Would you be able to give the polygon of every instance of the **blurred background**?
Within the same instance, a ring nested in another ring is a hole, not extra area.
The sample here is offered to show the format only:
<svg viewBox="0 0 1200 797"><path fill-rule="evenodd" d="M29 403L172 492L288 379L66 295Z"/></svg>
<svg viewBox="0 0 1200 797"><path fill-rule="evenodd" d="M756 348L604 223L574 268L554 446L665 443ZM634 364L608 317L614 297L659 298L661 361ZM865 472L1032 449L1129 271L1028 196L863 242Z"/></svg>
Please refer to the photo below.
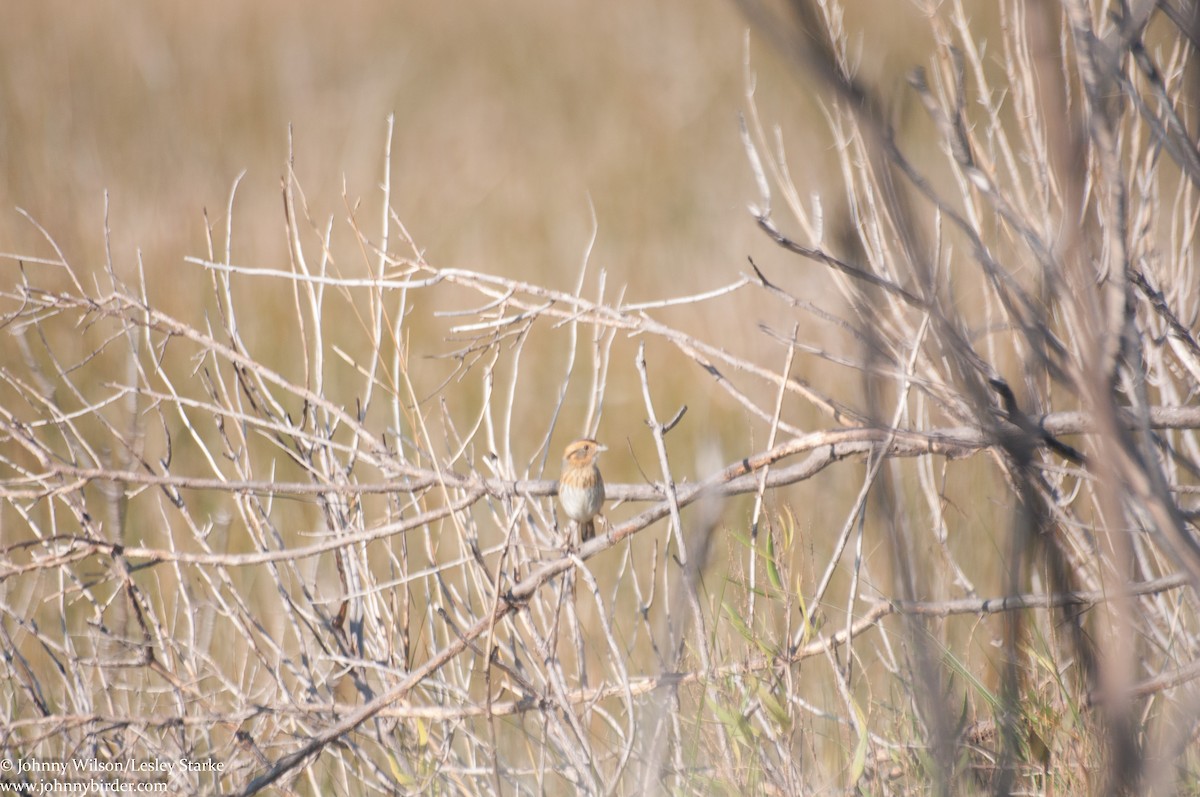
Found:
<svg viewBox="0 0 1200 797"><path fill-rule="evenodd" d="M289 269L281 191L292 139L294 169L314 230L333 224L334 273L362 277L369 263L347 225L351 214L373 235L378 229L388 114L395 113L391 201L401 222L435 266L468 268L567 289L575 286L595 220L597 234L584 295L596 299L599 270L607 272L607 295L640 301L710 290L748 270L748 255L776 281L831 308L842 303L825 275L777 249L755 226L745 206L757 198L737 127L751 73L765 125L781 124L793 177L802 190L825 190L825 212L831 227L844 215L835 158L820 100L767 44L750 31L734 3L721 0L594 3L577 2L308 4L219 2L191 5L102 2L13 5L0 34L0 251L50 257L53 250L22 209L48 232L75 268L88 272L103 268L106 194L114 270L122 280L135 281L139 252L154 306L193 324L200 320L211 278L183 257L207 255L207 227L222 251L231 190L243 171L233 208L232 261L243 266ZM911 7L885 2L854 3L847 24L864 79L900 90L907 71L925 57L928 32ZM729 331L711 340L777 369L784 355L747 318L789 331L795 318L745 292L729 300L662 312L658 317L689 332ZM751 450L740 409L697 368L669 375L674 394L661 396L667 411L688 402L695 427L732 444L726 456ZM243 297L241 325L260 347L274 340L281 350L254 352L266 364L288 371L289 345L277 332L295 313L290 291L256 291ZM605 407L619 419L600 428L614 442L645 431L631 348L617 348ZM581 426L587 385L568 401L565 438ZM443 330L415 343L415 359L447 349ZM545 401L519 407L543 432ZM795 373L813 379L815 366L799 357ZM814 330L808 342L834 346Z"/></svg>
<svg viewBox="0 0 1200 797"><path fill-rule="evenodd" d="M640 293L669 284L681 274L720 280L741 269L746 253L763 244L743 210L749 184L735 116L742 107L745 25L731 2L557 3L535 1L504 4L361 3L348 10L315 4L217 2L199 7L152 3L26 4L6 11L0 79L3 236L10 248L41 237L11 210L21 206L51 232L69 255L91 251L102 230L104 191L109 192L114 246L121 267L134 247L142 249L150 272L178 273L181 256L203 250L205 209L219 219L237 174L247 171L237 202L243 228L234 245L243 262L278 267L282 248L279 183L288 159L288 127L294 128L294 164L314 217L343 216L342 187L351 202L374 194L382 176L386 115L396 113L393 199L397 213L431 258L440 263L572 284L590 231L589 196L600 225L594 264ZM780 112L795 119L797 87L771 79L774 90L793 93ZM775 57L752 44L756 70L777 68Z"/></svg>
<svg viewBox="0 0 1200 797"><path fill-rule="evenodd" d="M6 251L46 250L40 234L13 210L20 206L50 232L72 262L91 255L103 233L104 193L108 192L116 267L131 271L134 248L142 251L149 274L189 278L180 258L204 251L205 221L222 218L235 178L246 171L237 199L236 259L244 264L279 267L285 254L279 186L288 159L288 125L294 130L294 166L315 219L346 216L342 201L375 196L382 176L386 115L397 115L393 151L393 206L432 262L572 286L590 233L589 199L595 206L599 239L591 262L636 299L723 283L745 268L747 254L767 266L775 255L744 209L755 198L736 122L744 100L747 25L733 3L718 0L635 2L363 3L345 9L316 4L214 2L200 5L100 2L81 4L54 1L9 7L0 37L0 237ZM820 106L769 48L751 35L748 50L767 122L784 125L796 182L816 188L829 161ZM889 42L905 41L905 9L878 2L856 4L862 70L869 80L888 74L898 87L919 36L893 52Z"/></svg>
<svg viewBox="0 0 1200 797"><path fill-rule="evenodd" d="M224 341L213 275L185 258L222 258L228 234L234 265L291 271L282 188L292 169L308 257L330 229L330 275L361 278L375 273L390 115L390 205L427 262L573 291L587 257L583 298L637 303L714 290L737 280L752 259L773 282L832 316L824 320L748 289L713 301L653 309L651 317L778 373L787 351L763 326L814 348L797 354L791 373L833 399L862 409L864 382L857 370L830 362L862 360L856 318L821 267L778 249L756 226L746 206L760 200L738 129L750 85L770 141L775 127L801 202L820 194L829 248L853 239L846 184L833 138L823 98L728 0L287 3L222 0L203 4L47 0L7 5L0 33L0 253L5 285L67 286L69 275L36 259L66 258L87 292L104 294L108 259L118 280L145 289L150 305ZM937 598L1003 590L1011 494L995 463L979 456L918 480L909 470L896 479L901 494L941 496L951 532L942 541L920 500L902 520L921 530L911 552L922 590ZM593 327L538 322L519 358L507 347L495 368L497 391L513 376L512 450L499 453L515 475L554 478L563 445L584 431L592 381ZM949 180L947 162L906 78L931 60L932 31L917 2L854 0L842 20L857 78L885 100L904 153L935 187ZM767 447L768 425L745 410L696 362L647 335L651 386L661 422L686 403L690 411L669 438L677 478L693 478ZM480 294L452 288L414 295L403 338L412 378L440 427L419 444L447 447L478 418L489 372L481 366L443 391L454 371L452 323L433 311L480 307ZM793 546L781 553L788 602L810 590L859 491L865 464L854 459L768 497ZM609 482L644 482L660 478L634 359L640 339L615 335L597 436L611 448L602 464ZM300 385L311 386L293 284L241 275L233 280L240 331L255 361ZM751 500L727 501L703 590L732 615L715 619L732 662L759 648L761 626L796 627L797 610L785 600L738 638ZM64 390L64 414L140 379L119 351L91 359L113 326L64 323L21 326L69 368L80 395ZM360 364L371 355L364 289L331 293L324 322L329 341L324 396L352 412L363 393ZM332 557L302 564L278 585L250 569L236 571L254 612L287 633L271 601L315 586L313 604L332 616L345 596ZM808 669L795 692L816 705L794 743L838 772L854 742L831 680ZM996 688L999 620L970 617L946 630L947 649L977 695ZM622 550L598 555L599 591L626 604L617 625L639 618L628 584L667 547L665 522ZM887 654L871 650L856 664L855 692L900 729L912 719ZM102 521L141 545L175 546L155 491L128 489L130 503ZM226 506L255 497L198 493L191 499L205 545L237 554L252 547ZM262 512L287 546L302 544L327 531L317 500L299 495ZM146 401L128 414L147 426L146 460L157 463L165 431L174 435L172 473L214 475L180 428L158 430ZM81 601L63 624L43 574L33 571L22 622L72 635L92 619ZM993 2L964 2L970 35L1003 88L1002 43ZM24 508L0 503L0 540L33 538L28 513L57 511L35 494ZM862 594L889 593L887 541L867 536ZM280 481L310 478L260 434L256 475ZM166 367L207 397L195 350L173 341ZM96 467L129 465L101 422L84 417L80 437L95 430ZM635 674L658 673L657 640L634 629L629 647ZM984 283L969 264L952 288L973 298L957 309L976 326ZM783 420L805 431L835 424L797 398L783 403ZM473 520L484 533L457 541L499 550L506 532L481 503ZM847 584L840 573L822 605L836 628L845 620ZM140 575L172 615L179 590L161 570ZM390 560L379 545L371 563L389 601L399 580ZM377 396L364 425L395 440L386 400ZM5 339L0 367L22 374L33 358ZM453 467L489 468L481 433ZM1000 226L997 241L1019 273L1031 262ZM550 416L572 355L579 358L555 429ZM386 499L364 498L365 527L378 525ZM216 657L228 673L246 671L240 648ZM707 741L694 752L702 766L728 745ZM89 501L118 507L104 486L87 486ZM968 591L944 562L961 562L973 585ZM775 388L740 371L760 399ZM1001 343L996 367L1021 374ZM142 684L131 679L121 693L136 705ZM412 254L394 227L389 252ZM514 748L542 731L532 714L527 728ZM126 615L113 625L132 639L137 629ZM1006 106L1002 122L1019 130L1018 111ZM12 416L45 414L31 399ZM9 386L0 407L29 396ZM645 506L608 508L616 521ZM116 401L94 414L122 419ZM352 475L365 483L379 474L364 467ZM698 711L698 738L714 725ZM72 519L44 524L70 534ZM462 683L476 677L463 656ZM596 625L585 600L582 625ZM73 671L34 661L46 673ZM23 637L26 655L40 647Z"/></svg>

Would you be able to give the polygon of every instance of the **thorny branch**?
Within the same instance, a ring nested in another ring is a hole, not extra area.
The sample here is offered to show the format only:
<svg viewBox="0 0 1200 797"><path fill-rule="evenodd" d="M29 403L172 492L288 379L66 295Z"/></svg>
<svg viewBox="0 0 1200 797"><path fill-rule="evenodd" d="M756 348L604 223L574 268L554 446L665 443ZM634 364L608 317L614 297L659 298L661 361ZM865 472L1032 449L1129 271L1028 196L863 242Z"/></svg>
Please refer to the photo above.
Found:
<svg viewBox="0 0 1200 797"><path fill-rule="evenodd" d="M637 301L575 291L429 262L394 213L386 174L376 240L351 218L364 276L332 276L333 229L308 220L291 170L284 188L289 267L235 265L229 242L187 262L211 280L210 313L176 318L155 306L147 274L131 290L108 262L106 283L64 258L6 256L21 276L0 294L14 354L1 364L0 644L11 675L2 710L5 754L50 757L81 748L159 759L212 757L228 765L221 776L171 775L176 791L253 794L268 786L351 778L365 792L688 792L717 779L734 789L798 793L882 779L890 755L912 778L950 794L963 767L988 772L999 794L1036 781L1030 734L1085 772L1099 765L1117 793L1157 785L1146 742L1152 735L1189 768L1200 660L1196 494L1200 494L1200 350L1195 333L1196 168L1181 80L1192 46L1180 11L1159 4L1177 30L1158 49L1146 45L1153 8L1095 10L1068 0L1059 16L1003 2L1007 24L986 63L961 3L926 8L935 50L908 83L937 140L910 141L880 91L855 76L840 6L796 0L782 18L749 1L746 10L822 91L842 193L805 204L790 172L782 132L769 137L750 88L742 137L758 191L751 220L813 276L765 266L688 294ZM576 547L556 518L553 462L581 330L592 362L586 433L599 429L618 371L642 393L646 424L622 430L630 450L652 451L658 475L608 481L605 533ZM663 372L718 391L745 425L738 448L712 455L718 435L683 413L659 420ZM294 344L280 365L240 321L236 287L291 292ZM709 334L724 302L755 308L737 340ZM515 420L528 397L558 396L550 420L530 433ZM844 309L802 298L808 277L837 287ZM1094 746L1065 744L1050 717L1076 717ZM556 386L532 360L566 364ZM446 307L418 328L413 307ZM697 329L665 322L692 311ZM1003 673L991 692L977 672Z"/></svg>

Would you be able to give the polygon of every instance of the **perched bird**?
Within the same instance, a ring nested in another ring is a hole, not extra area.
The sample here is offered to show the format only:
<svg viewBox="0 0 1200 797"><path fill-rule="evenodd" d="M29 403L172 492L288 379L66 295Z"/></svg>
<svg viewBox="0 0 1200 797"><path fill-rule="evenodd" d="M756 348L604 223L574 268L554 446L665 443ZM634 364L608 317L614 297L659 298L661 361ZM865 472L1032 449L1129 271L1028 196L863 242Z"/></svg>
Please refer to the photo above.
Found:
<svg viewBox="0 0 1200 797"><path fill-rule="evenodd" d="M589 437L572 442L565 450L558 487L558 495L561 506L568 517L579 525L581 542L586 542L595 535L593 519L600 510L605 498L604 482L596 463L597 455L607 448Z"/></svg>

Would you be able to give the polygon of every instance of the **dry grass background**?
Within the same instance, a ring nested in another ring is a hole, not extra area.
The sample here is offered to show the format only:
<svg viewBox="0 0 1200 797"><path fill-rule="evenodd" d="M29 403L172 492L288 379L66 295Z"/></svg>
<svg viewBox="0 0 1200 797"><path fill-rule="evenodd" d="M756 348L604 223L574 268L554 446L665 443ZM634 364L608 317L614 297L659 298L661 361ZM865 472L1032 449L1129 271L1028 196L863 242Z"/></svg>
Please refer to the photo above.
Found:
<svg viewBox="0 0 1200 797"><path fill-rule="evenodd" d="M1195 204L1189 139L1172 130L1156 84L1129 55L1144 40L1173 107L1191 128L1187 38L1163 9L1145 29L1115 23L1116 6L877 2L792 5L813 17L751 3L492 4L21 4L0 28L0 252L5 253L0 613L4 760L221 761L225 771L128 776L181 793L832 793L1196 793L1195 540ZM564 552L549 498L562 446L586 431L608 443L609 536ZM1085 16L1124 59L1101 112L1086 102L1070 25ZM764 236L747 203L808 252L801 258ZM893 140L944 204L938 209L904 173ZM830 254L871 272L873 286L827 267ZM927 106L908 80L917 66L927 70ZM716 297L655 304L736 284ZM687 507L674 517L664 480Z"/></svg>
<svg viewBox="0 0 1200 797"><path fill-rule="evenodd" d="M171 275L151 288L165 311L191 306L208 281L202 271L181 266L182 256L204 251L206 209L217 226L236 178L244 169L236 206L245 224L233 241L237 263L278 264L287 256L278 186L289 156L288 126L294 127L294 165L314 219L346 216L346 203L378 203L387 113L397 114L393 152L394 208L419 243L441 263L527 278L560 288L572 287L591 232L590 198L600 227L592 264L637 298L659 297L667 288L713 286L744 267L746 254L778 261L743 211L749 179L735 124L741 100L744 23L734 7L714 1L701 8L688 4L470 6L363 4L354 10L218 3L201 9L98 3L66 13L53 3L20 8L5 31L3 205L11 210L0 221L6 251L49 254L39 232L10 209L20 206L49 228L72 263L101 251L106 190L116 268L128 277L140 250L149 272ZM292 301L260 295L244 323L276 328ZM362 256L348 243L338 260L351 270ZM802 97L803 107L780 113L800 120L817 106ZM763 46L755 70L770 69L775 60ZM692 391L692 404L707 405L704 391ZM782 97L796 86L790 79L777 90ZM530 404L531 419L545 410Z"/></svg>

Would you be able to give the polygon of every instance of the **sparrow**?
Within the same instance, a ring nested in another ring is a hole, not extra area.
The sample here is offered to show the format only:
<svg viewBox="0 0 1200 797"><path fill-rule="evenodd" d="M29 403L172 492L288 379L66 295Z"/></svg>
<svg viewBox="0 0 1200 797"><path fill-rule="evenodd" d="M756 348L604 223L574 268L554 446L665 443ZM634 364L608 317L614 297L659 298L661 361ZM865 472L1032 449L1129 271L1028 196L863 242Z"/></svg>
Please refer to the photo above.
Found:
<svg viewBox="0 0 1200 797"><path fill-rule="evenodd" d="M561 506L568 517L579 525L581 542L586 542L594 536L595 531L593 519L600 510L605 498L604 482L596 463L597 456L607 448L589 437L573 442L565 449L560 477L558 483L558 495Z"/></svg>

